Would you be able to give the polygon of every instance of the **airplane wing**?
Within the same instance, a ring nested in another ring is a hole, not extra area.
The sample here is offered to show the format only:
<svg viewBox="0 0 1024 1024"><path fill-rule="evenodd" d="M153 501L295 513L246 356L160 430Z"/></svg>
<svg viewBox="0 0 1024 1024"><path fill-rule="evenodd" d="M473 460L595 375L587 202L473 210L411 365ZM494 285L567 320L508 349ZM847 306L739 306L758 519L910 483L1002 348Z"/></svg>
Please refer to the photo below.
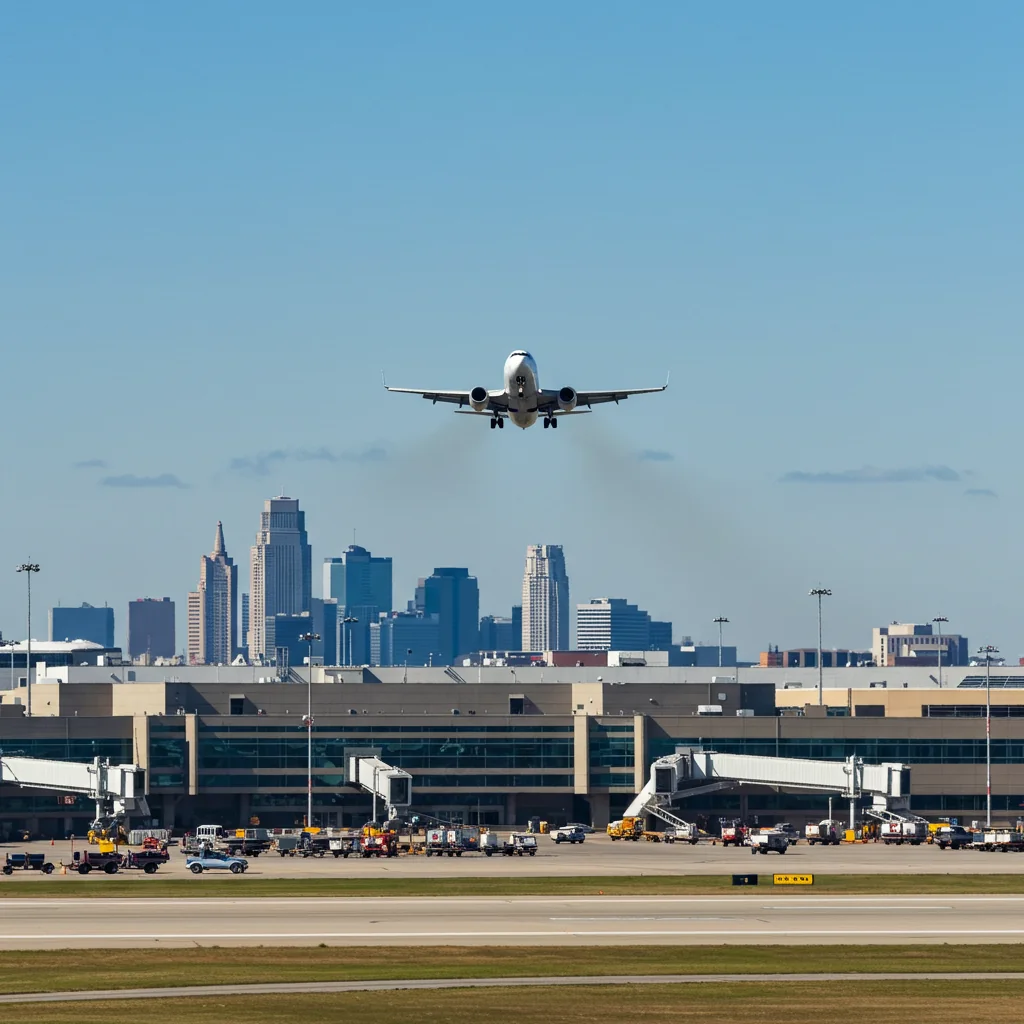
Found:
<svg viewBox="0 0 1024 1024"><path fill-rule="evenodd" d="M576 411L582 411L581 407L589 408L595 405L613 402L617 404L631 396L663 392L668 388L667 380L665 385L648 388L624 389L601 391L577 391L577 398ZM538 411L546 413L565 415L558 407L558 390L544 389L538 403Z"/></svg>
<svg viewBox="0 0 1024 1024"><path fill-rule="evenodd" d="M435 404L439 402L456 405L460 407L470 407L470 390L437 390L404 388L387 386L385 379L384 384L385 390L389 392L419 395ZM506 412L508 406L507 397L503 389L488 391L488 407L482 414L487 414L491 412Z"/></svg>

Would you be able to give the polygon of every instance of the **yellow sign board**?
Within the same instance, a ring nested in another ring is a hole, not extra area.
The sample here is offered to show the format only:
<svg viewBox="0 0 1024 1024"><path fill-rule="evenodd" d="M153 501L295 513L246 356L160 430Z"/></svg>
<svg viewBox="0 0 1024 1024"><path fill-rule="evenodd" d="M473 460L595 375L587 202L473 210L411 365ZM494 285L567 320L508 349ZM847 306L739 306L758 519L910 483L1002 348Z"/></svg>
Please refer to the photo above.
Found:
<svg viewBox="0 0 1024 1024"><path fill-rule="evenodd" d="M776 885L813 885L813 874L773 874L773 883Z"/></svg>

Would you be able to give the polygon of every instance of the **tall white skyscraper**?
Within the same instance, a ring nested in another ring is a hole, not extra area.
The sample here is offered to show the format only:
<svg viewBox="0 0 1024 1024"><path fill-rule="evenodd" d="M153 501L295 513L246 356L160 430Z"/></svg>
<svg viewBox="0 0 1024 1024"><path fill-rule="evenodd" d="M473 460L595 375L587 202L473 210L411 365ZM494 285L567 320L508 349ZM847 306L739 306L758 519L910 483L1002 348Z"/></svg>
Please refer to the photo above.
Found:
<svg viewBox="0 0 1024 1024"><path fill-rule="evenodd" d="M279 614L297 614L311 611L311 551L305 527L305 515L296 499L279 496L266 501L256 542L251 551L249 654L251 660L268 660L275 656L274 617Z"/></svg>
<svg viewBox="0 0 1024 1024"><path fill-rule="evenodd" d="M522 595L522 649L526 651L569 650L569 624L570 620L569 585L562 545L530 545L527 549Z"/></svg>
<svg viewBox="0 0 1024 1024"><path fill-rule="evenodd" d="M188 664L231 664L236 649L238 628L237 619L237 568L226 552L222 524L218 520L213 553L201 558L200 577L197 591L188 595Z"/></svg>

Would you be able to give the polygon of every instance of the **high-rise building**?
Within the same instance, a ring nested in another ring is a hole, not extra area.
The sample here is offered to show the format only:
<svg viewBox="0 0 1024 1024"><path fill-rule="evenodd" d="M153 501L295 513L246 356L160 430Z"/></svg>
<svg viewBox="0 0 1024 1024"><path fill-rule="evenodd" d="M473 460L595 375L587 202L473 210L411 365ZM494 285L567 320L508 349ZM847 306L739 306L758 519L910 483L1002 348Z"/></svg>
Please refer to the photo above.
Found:
<svg viewBox="0 0 1024 1024"><path fill-rule="evenodd" d="M433 664L445 664L440 652L439 625L437 616L408 611L382 614L376 623L371 624L371 664L383 666L425 666Z"/></svg>
<svg viewBox="0 0 1024 1024"><path fill-rule="evenodd" d="M570 619L569 586L562 545L532 545L527 547L526 562L523 582L522 627L521 649L526 651L569 650L569 623Z"/></svg>
<svg viewBox="0 0 1024 1024"><path fill-rule="evenodd" d="M479 648L483 651L500 651L519 650L518 645L521 639L521 626L518 634L514 632L514 624L511 618L492 616L482 616L480 622L480 631Z"/></svg>
<svg viewBox="0 0 1024 1024"><path fill-rule="evenodd" d="M453 665L458 656L479 650L479 591L476 577L470 576L467 568L441 567L434 569L433 574L424 580L424 611L427 616L436 615L438 619L440 652L442 664Z"/></svg>
<svg viewBox="0 0 1024 1024"><path fill-rule="evenodd" d="M128 655L131 660L144 657L153 658L171 658L175 656L175 604L168 596L161 599L151 598L140 598L128 604Z"/></svg>
<svg viewBox="0 0 1024 1024"><path fill-rule="evenodd" d="M96 607L84 602L80 607L55 607L51 609L49 617L50 641L77 640L84 640L99 644L105 648L114 648L114 610L108 607Z"/></svg>
<svg viewBox="0 0 1024 1024"><path fill-rule="evenodd" d="M651 620L650 624L648 649L655 650L662 650L669 651L672 647L672 622L664 621Z"/></svg>
<svg viewBox="0 0 1024 1024"><path fill-rule="evenodd" d="M938 665L941 657L942 666L956 666L969 664L970 651L967 637L956 634L939 633L932 623L918 624L892 622L888 626L872 628L872 650L875 663L877 667L890 667L902 665Z"/></svg>
<svg viewBox="0 0 1024 1024"><path fill-rule="evenodd" d="M374 557L368 550L356 545L350 545L341 557L325 558L323 566L323 597L337 601L342 627L338 636L343 649L338 652L343 660L339 664L361 665L370 663L370 625L378 620L380 613L392 611L392 559L388 557ZM345 618L355 618L356 622L343 623Z"/></svg>
<svg viewBox="0 0 1024 1024"><path fill-rule="evenodd" d="M243 653L247 654L249 647L249 639L250 617L249 596L248 592L243 592L241 596L240 634L237 644L236 653Z"/></svg>
<svg viewBox="0 0 1024 1024"><path fill-rule="evenodd" d="M187 657L190 664L231 664L238 646L238 623L237 616L238 596L237 567L226 551L222 523L218 520L213 553L201 557L198 591L190 593L188 608L188 644Z"/></svg>
<svg viewBox="0 0 1024 1024"><path fill-rule="evenodd" d="M279 614L293 615L311 611L311 551L305 527L305 513L300 511L298 501L285 495L266 500L255 545L251 548L251 562L249 654L252 661L273 657L273 638L267 635L273 628L274 617Z"/></svg>
<svg viewBox="0 0 1024 1024"><path fill-rule="evenodd" d="M510 649L522 649L522 639L523 633L522 629L523 615L522 605L513 605L511 611L511 618L512 640Z"/></svg>
<svg viewBox="0 0 1024 1024"><path fill-rule="evenodd" d="M577 606L577 649L581 651L613 650L634 651L644 651L652 649L651 634L651 619L648 613L622 599L610 598L600 598ZM663 636L666 625L670 637L671 625L660 623L659 633Z"/></svg>
<svg viewBox="0 0 1024 1024"><path fill-rule="evenodd" d="M279 668L295 668L307 664L310 652L310 642L301 638L311 633L320 638L312 642L312 656L315 664L337 665L338 635L338 605L336 601L313 598L311 602L312 606L311 612L295 614L277 614L273 621L274 647L272 652L268 650L268 660L272 657ZM271 631L268 627L268 638Z"/></svg>

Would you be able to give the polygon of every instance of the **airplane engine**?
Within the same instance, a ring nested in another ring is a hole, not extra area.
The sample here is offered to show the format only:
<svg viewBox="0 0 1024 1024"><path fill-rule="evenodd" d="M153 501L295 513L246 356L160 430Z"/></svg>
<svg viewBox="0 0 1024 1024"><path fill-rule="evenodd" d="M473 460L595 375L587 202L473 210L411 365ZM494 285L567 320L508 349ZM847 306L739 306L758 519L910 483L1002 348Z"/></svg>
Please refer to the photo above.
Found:
<svg viewBox="0 0 1024 1024"><path fill-rule="evenodd" d="M472 389L470 393L470 404L475 412L482 412L486 411L489 401L489 395L487 389L479 386Z"/></svg>
<svg viewBox="0 0 1024 1024"><path fill-rule="evenodd" d="M558 402L560 409L564 412L571 412L575 409L577 402L577 393L572 387L562 387L558 394Z"/></svg>

